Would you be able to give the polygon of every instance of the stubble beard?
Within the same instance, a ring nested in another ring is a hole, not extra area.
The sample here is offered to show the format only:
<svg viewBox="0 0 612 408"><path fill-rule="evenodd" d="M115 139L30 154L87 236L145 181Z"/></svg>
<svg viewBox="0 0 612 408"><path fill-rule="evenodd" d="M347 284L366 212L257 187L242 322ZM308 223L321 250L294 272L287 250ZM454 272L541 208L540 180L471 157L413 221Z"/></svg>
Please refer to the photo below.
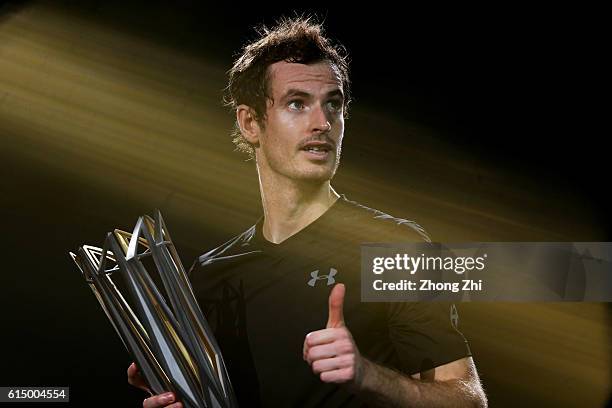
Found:
<svg viewBox="0 0 612 408"><path fill-rule="evenodd" d="M340 160L341 148L337 148L334 154L333 163L330 169L328 171L328 164L318 166L325 167L325 170L317 169L313 170L307 169L301 171L298 169L294 169L294 179L310 184L318 184L330 181L333 179L340 164ZM309 167L317 167L316 164L309 163Z"/></svg>
<svg viewBox="0 0 612 408"><path fill-rule="evenodd" d="M278 160L274 159L273 160L267 159L267 166L272 172L297 182L309 184L320 184L331 180L335 175L340 163L341 148L337 148L334 154L334 162L331 169L327 170L328 165L319 165L308 162L308 164L300 163L303 159L288 165L283 159ZM323 167L327 168L324 170L315 167Z"/></svg>

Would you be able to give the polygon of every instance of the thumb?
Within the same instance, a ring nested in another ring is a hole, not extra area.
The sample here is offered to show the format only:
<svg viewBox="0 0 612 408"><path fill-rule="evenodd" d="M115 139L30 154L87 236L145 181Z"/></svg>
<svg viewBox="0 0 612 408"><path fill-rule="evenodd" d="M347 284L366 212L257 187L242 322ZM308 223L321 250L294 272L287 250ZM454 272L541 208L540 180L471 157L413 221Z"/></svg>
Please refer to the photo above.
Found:
<svg viewBox="0 0 612 408"><path fill-rule="evenodd" d="M326 328L335 328L344 327L343 305L344 301L345 292L345 288L344 284L336 284L333 288L330 294L329 299L329 309L328 320Z"/></svg>

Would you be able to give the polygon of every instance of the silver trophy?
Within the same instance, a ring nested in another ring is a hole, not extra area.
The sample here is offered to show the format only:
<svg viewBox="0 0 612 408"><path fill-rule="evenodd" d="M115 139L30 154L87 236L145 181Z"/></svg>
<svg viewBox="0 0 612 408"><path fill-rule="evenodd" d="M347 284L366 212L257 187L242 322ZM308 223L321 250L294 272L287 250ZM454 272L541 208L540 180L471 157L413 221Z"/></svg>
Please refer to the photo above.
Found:
<svg viewBox="0 0 612 408"><path fill-rule="evenodd" d="M155 394L172 391L186 408L224 408L237 407L237 403L219 347L193 293L192 288L159 210L155 219L145 215L139 218L132 234L119 230L108 233L103 248L84 245L71 255L127 349L134 359L141 373ZM145 265L157 272L151 276ZM154 277L162 282L158 287L154 281Z"/></svg>

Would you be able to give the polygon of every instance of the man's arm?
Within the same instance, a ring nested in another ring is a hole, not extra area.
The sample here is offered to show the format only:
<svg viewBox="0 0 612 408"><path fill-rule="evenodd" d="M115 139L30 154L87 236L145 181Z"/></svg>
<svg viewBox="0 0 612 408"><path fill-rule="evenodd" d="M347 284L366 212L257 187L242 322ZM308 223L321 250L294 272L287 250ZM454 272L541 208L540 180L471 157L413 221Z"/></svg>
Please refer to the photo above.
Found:
<svg viewBox="0 0 612 408"><path fill-rule="evenodd" d="M432 369L420 375L408 376L374 363L364 358L362 359L363 369L363 377L357 392L366 400L375 406L396 407L487 407L487 400L481 385L475 366L471 357L467 357Z"/></svg>
<svg viewBox="0 0 612 408"><path fill-rule="evenodd" d="M371 404L384 407L487 407L487 401L471 356L410 376L405 375L372 362L361 356L349 330L345 327L343 316L344 285L338 284L333 289L329 299L329 317L326 329L310 333L306 337L304 344L303 357L323 382L344 384Z"/></svg>

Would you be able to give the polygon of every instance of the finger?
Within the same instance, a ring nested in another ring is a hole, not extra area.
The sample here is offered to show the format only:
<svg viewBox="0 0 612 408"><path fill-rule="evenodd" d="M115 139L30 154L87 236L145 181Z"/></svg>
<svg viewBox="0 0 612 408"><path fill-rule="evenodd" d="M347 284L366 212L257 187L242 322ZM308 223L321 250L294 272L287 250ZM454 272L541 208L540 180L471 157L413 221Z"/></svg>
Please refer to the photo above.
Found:
<svg viewBox="0 0 612 408"><path fill-rule="evenodd" d="M165 407L171 403L175 402L175 397L173 393L164 393L164 394L152 396L144 400L143 404L143 408L158 408Z"/></svg>
<svg viewBox="0 0 612 408"><path fill-rule="evenodd" d="M128 368L127 375L128 373L128 377L130 377L135 375L138 373L138 369L135 362L132 362Z"/></svg>
<svg viewBox="0 0 612 408"><path fill-rule="evenodd" d="M319 374L323 372L336 370L349 367L353 365L355 360L353 355L343 355L337 357L317 360L313 362L312 366L312 370L315 374Z"/></svg>
<svg viewBox="0 0 612 408"><path fill-rule="evenodd" d="M330 294L329 299L329 307L328 320L326 328L334 328L343 327L344 325L343 307L345 292L345 288L344 284L336 284L333 288Z"/></svg>
<svg viewBox="0 0 612 408"><path fill-rule="evenodd" d="M348 337L348 333L347 333L345 328L333 328L331 329L324 329L309 333L306 337L306 342L308 347L313 347L319 345L331 343L337 340L340 340Z"/></svg>
<svg viewBox="0 0 612 408"><path fill-rule="evenodd" d="M166 408L182 408L183 406L181 402L177 402L167 406Z"/></svg>
<svg viewBox="0 0 612 408"><path fill-rule="evenodd" d="M127 372L128 378L128 383L133 386L148 392L152 395L151 391L143 377L141 376L135 363L132 363L128 368Z"/></svg>
<svg viewBox="0 0 612 408"><path fill-rule="evenodd" d="M338 352L336 348L334 343L329 344L313 347L309 349L306 355L306 361L310 364L317 360L331 358L337 356Z"/></svg>
<svg viewBox="0 0 612 408"><path fill-rule="evenodd" d="M328 383L344 383L349 382L354 380L355 375L355 371L353 367L349 367L336 370L323 372L319 376L322 381Z"/></svg>

